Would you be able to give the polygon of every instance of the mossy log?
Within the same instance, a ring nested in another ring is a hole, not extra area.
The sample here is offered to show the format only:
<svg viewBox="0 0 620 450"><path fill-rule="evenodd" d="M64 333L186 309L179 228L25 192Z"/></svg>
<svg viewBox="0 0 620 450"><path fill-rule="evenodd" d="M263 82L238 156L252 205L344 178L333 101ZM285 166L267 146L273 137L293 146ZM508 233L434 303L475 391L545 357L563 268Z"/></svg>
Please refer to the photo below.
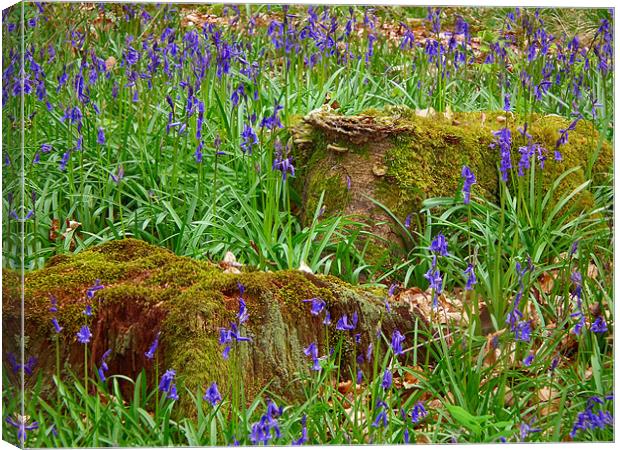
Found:
<svg viewBox="0 0 620 450"><path fill-rule="evenodd" d="M25 274L25 352L38 358L38 368L48 375L55 372L54 330L51 320L55 316L64 329L59 333L62 365L77 374L82 373L85 346L77 342L76 333L88 320L83 313L88 302L86 291L98 278L106 288L97 291L91 302L94 314L88 319L93 337L89 347L89 366L98 368L103 352L112 348L108 374L122 374L134 377L145 367L151 384L154 376L153 363L144 356L157 332L161 331L158 360L160 373L169 368L175 369L182 384L193 391L202 390L215 380L225 393L233 380L233 355L226 361L222 356L223 347L218 341L220 329L235 321L239 306L239 282L245 287L244 297L250 317L240 332L253 342L240 342L236 347L247 398L251 398L268 384L271 391L289 398L299 394L301 387L294 381L298 374L309 372L311 362L302 350L314 341L323 348L333 347L342 335L345 339L343 349L348 361L354 361L356 345L365 348L376 335L378 326L388 337L395 328L405 331L413 329L416 316L408 306L394 304L392 313L387 313L382 292L356 288L330 276L315 275L295 270L272 272L245 271L234 275L211 263L177 256L166 250L131 238L107 243L72 256L54 256L45 268ZM3 270L4 358L10 352L18 353L20 313L19 277L15 272ZM323 299L333 319L327 334L323 316L311 316L309 304L302 301L316 297ZM342 332L335 329L336 320L346 313L350 318L355 311L359 314L359 321L355 332ZM58 303L58 313L49 312L50 296L55 296ZM361 344L355 344L354 334L360 332ZM342 366L344 377L349 372ZM326 347L326 334L330 340Z"/></svg>
<svg viewBox="0 0 620 450"><path fill-rule="evenodd" d="M494 139L493 132L508 126L512 135L512 163L515 168L521 158L517 148L527 145L527 139L517 130L527 122L532 141L547 149L542 179L543 187L548 188L564 171L579 166L579 170L563 180L557 194L570 192L585 181L586 168L595 160L592 169L595 179L610 171L613 158L611 144L604 140L598 154L599 136L592 123L581 119L575 129L569 132L568 143L560 148L563 157L561 161L554 160L554 151L561 129L566 129L572 120L555 115L523 117L503 112L441 113L417 111L402 107L392 107L381 111L371 110L355 116L344 116L326 108L312 112L292 128L298 172L298 188L302 193L304 222L311 220L323 191L325 215L346 213L359 217L373 226L371 234L392 242L400 242L389 218L370 198L377 200L388 208L402 221L411 213L418 213L425 199L438 196L459 197L462 165L469 165L477 178L473 194L497 202L499 189L499 150L490 146ZM585 192L575 200L585 206L592 202L592 193ZM531 163L539 171L538 162L535 158Z"/></svg>

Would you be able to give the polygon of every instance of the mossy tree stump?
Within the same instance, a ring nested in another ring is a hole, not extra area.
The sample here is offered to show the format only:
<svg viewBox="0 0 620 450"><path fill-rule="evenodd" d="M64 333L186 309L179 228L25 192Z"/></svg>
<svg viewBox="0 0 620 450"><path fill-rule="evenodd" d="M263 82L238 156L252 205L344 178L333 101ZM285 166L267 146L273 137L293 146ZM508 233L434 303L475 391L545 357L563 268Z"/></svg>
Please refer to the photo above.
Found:
<svg viewBox="0 0 620 450"><path fill-rule="evenodd" d="M397 248L402 241L389 216L369 198L375 199L388 208L402 221L410 214L419 212L424 199L440 196L460 198L461 168L467 164L478 178L473 190L474 194L497 202L499 190L499 149L489 147L494 140L493 132L508 126L512 136L512 165L516 168L520 158L518 148L527 145L527 138L517 131L526 121L533 141L547 149L542 179L543 187L547 188L564 172L574 167L581 168L562 181L558 195L570 192L585 181L586 171L590 164L595 179L610 171L613 158L611 145L604 140L598 153L599 136L592 123L580 120L575 130L569 132L568 144L561 146L562 161L554 161L554 151L561 129L566 129L572 120L554 115L523 117L503 112L450 113L418 112L402 107L392 107L381 111L371 110L356 116L343 116L327 108L312 112L292 129L298 172L298 188L302 192L304 221L310 221L323 191L325 214L350 214L359 217L371 226L371 233L384 243L377 255L386 257L385 242L393 242ZM587 205L593 200L590 192L585 192L575 200ZM531 162L538 170L537 154Z"/></svg>
<svg viewBox="0 0 620 450"><path fill-rule="evenodd" d="M144 356L157 332L161 331L159 354L159 373L174 367L182 384L194 391L203 390L215 380L225 394L234 378L231 360L223 360L218 331L234 322L239 308L239 283L244 285L249 316L240 333L253 341L238 343L238 361L246 392L246 398L251 398L268 384L271 391L290 398L300 393L301 386L293 380L300 374L309 372L311 362L302 350L314 341L323 349L334 346L340 336L345 337L344 349L348 361L355 361L355 347L364 348L375 338L378 326L388 337L396 327L404 333L414 329L416 316L406 305L393 305L393 313L387 314L382 294L353 287L331 276L314 275L294 270L274 272L245 271L240 274L225 273L218 265L174 255L167 250L132 239L108 242L75 255L53 257L44 269L25 274L25 313L26 355L39 358L37 368L49 375L55 373L54 330L51 320L56 316L63 329L60 335L62 364L79 375L83 367L84 346L76 341L76 332L88 321L83 312L87 304L86 290L99 278L105 288L96 292L92 300L93 316L88 319L93 336L89 349L89 366L98 368L103 352L112 348L108 374L123 374L134 378L144 368L152 385L154 376L153 363ZM10 352L18 353L20 302L18 274L7 270L3 272L4 358ZM327 345L324 316L311 316L309 304L302 300L320 297L325 301L332 318ZM343 332L335 329L336 321L344 314L351 316L356 311L360 317L355 332ZM51 294L57 298L58 313L49 312ZM361 333L361 344L355 344L354 333ZM188 395L181 395L181 402L189 402ZM130 386L124 385L125 393L131 392ZM349 373L342 367L343 377Z"/></svg>

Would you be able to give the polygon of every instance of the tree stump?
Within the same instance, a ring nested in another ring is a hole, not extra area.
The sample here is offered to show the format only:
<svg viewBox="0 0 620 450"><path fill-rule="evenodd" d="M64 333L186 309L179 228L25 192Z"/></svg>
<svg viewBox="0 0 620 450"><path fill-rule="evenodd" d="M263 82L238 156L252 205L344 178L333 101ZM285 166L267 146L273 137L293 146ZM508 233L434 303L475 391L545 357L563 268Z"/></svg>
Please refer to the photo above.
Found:
<svg viewBox="0 0 620 450"><path fill-rule="evenodd" d="M37 370L43 370L48 381L56 369L52 318L56 317L63 328L60 334L61 364L79 375L83 369L84 345L77 342L76 333L88 321L93 337L88 346L90 367L100 367L100 357L111 348L108 375L121 374L134 378L145 368L151 385L155 384L153 362L144 356L157 333L161 332L159 351L159 374L170 368L177 370L177 379L193 391L203 390L214 381L227 393L234 378L234 360L242 376L247 398L251 398L268 384L271 391L288 398L301 394L301 386L293 380L300 374L309 373L312 362L302 351L313 342L317 342L322 355L342 337L344 342L343 350L347 361L353 362L359 352L377 339L378 329L389 336L396 327L404 333L413 329L418 315L405 304L393 304L391 314L386 311L385 298L380 290L366 290L354 287L334 277L316 275L294 270L271 272L245 271L235 274L215 264L176 256L167 250L133 239L109 242L72 256L54 256L43 269L25 275L25 344L26 360L30 355L38 358ZM20 293L18 273L3 270L3 345L5 364L11 352L19 356ZM219 343L220 330L238 320L240 284L244 286L249 319L241 327L239 333L253 341L237 343L228 361L222 357L224 346ZM356 313L360 319L354 331L336 331L336 322L344 313L350 318ZM317 297L325 300L326 308L319 316L311 316L309 303L302 301ZM89 301L85 292L97 279L104 286ZM50 295L57 299L58 312L50 312ZM83 313L88 303L92 306L93 315L87 318ZM331 326L324 326L325 310L331 314ZM343 365L341 372L345 378L350 373ZM190 401L187 395L181 395L181 403ZM131 386L125 384L126 394L131 393ZM362 364L366 371L370 364Z"/></svg>

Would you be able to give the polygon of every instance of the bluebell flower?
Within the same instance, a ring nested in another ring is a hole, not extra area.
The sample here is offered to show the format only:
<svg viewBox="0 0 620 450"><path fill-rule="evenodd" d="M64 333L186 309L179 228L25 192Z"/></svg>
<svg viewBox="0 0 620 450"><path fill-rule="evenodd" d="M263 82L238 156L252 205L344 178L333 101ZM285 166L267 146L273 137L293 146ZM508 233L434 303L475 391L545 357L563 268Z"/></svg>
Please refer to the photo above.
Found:
<svg viewBox="0 0 620 450"><path fill-rule="evenodd" d="M110 174L111 179L118 185L124 177L124 169L123 165L120 165L117 169L117 173L115 174Z"/></svg>
<svg viewBox="0 0 620 450"><path fill-rule="evenodd" d="M172 384L169 391L168 392L167 399L176 400L180 399L179 398L177 391L176 384Z"/></svg>
<svg viewBox="0 0 620 450"><path fill-rule="evenodd" d="M433 290L434 295L433 300L433 309L436 309L438 306L438 296L442 291L443 280L441 272L437 269L436 271L432 266L424 275L424 277L429 283L429 288Z"/></svg>
<svg viewBox="0 0 620 450"><path fill-rule="evenodd" d="M92 299L97 291L104 289L104 286L101 284L100 279L96 279L95 284L87 289L87 290L86 294L89 299Z"/></svg>
<svg viewBox="0 0 620 450"><path fill-rule="evenodd" d="M214 382L213 382L206 391L204 397L203 395L203 400L208 401L212 406L216 406L222 399L221 394L220 394L216 383Z"/></svg>
<svg viewBox="0 0 620 450"><path fill-rule="evenodd" d="M531 326L529 321L521 321L516 326L514 331L515 335L515 339L518 341L529 342L531 338Z"/></svg>
<svg viewBox="0 0 620 450"><path fill-rule="evenodd" d="M303 300L303 302L310 303L311 303L311 314L315 316L317 316L322 312L326 305L325 301L317 297L309 299Z"/></svg>
<svg viewBox="0 0 620 450"><path fill-rule="evenodd" d="M241 149L245 153L252 154L252 149L254 145L258 144L258 137L250 124L245 124L241 135L242 139Z"/></svg>
<svg viewBox="0 0 620 450"><path fill-rule="evenodd" d="M57 320L58 319L54 317L53 319L52 317L52 323L54 327L56 333L60 333L62 331L63 327L60 326Z"/></svg>
<svg viewBox="0 0 620 450"><path fill-rule="evenodd" d="M409 229L411 226L411 221L412 215L411 213L406 216L404 224L405 228Z"/></svg>
<svg viewBox="0 0 620 450"><path fill-rule="evenodd" d="M418 401L414 406L411 413L411 418L413 423L415 424L422 420L422 419L428 415L428 413L424 406L422 402Z"/></svg>
<svg viewBox="0 0 620 450"><path fill-rule="evenodd" d="M173 369L168 369L162 376L158 387L159 391L164 392L169 392L176 375L176 371Z"/></svg>
<svg viewBox="0 0 620 450"><path fill-rule="evenodd" d="M245 301L242 297L239 297L239 311L237 315L238 320L240 325L246 322L249 318L249 314Z"/></svg>
<svg viewBox="0 0 620 450"><path fill-rule="evenodd" d="M431 243L429 250L432 252L437 254L441 256L448 256L448 252L447 249L448 247L446 239L442 232L439 232L436 236Z"/></svg>
<svg viewBox="0 0 620 450"><path fill-rule="evenodd" d="M475 176L471 170L468 166L464 165L462 169L461 176L464 180L463 189L462 189L464 200L464 204L469 204L471 196L471 187L477 182Z"/></svg>
<svg viewBox="0 0 620 450"><path fill-rule="evenodd" d="M506 182L508 179L508 171L512 168L511 157L511 148L512 142L511 133L509 129L505 127L493 133L495 137L495 141L489 145L492 148L499 147L500 153L500 169L502 176L502 181Z"/></svg>
<svg viewBox="0 0 620 450"><path fill-rule="evenodd" d="M78 340L81 344L87 344L89 343L91 338L92 338L92 334L88 326L84 324L80 329L76 335L76 336Z"/></svg>
<svg viewBox="0 0 620 450"><path fill-rule="evenodd" d="M84 311L83 312L84 315L90 317L88 316L92 316L92 308L90 304L87 304Z"/></svg>
<svg viewBox="0 0 620 450"><path fill-rule="evenodd" d="M331 323L331 316L330 312L326 310L325 317L323 321L323 324L326 325L330 325Z"/></svg>
<svg viewBox="0 0 620 450"><path fill-rule="evenodd" d="M402 344L405 340L405 336L401 334L400 330L395 330L392 335L392 340L391 344L394 354L397 355L403 354L403 351Z"/></svg>
<svg viewBox="0 0 620 450"><path fill-rule="evenodd" d="M294 446L298 446L302 445L307 442L308 442L307 427L306 423L307 421L307 417L305 413L302 417L301 422L302 427L301 436L298 440L293 441L292 444Z"/></svg>
<svg viewBox="0 0 620 450"><path fill-rule="evenodd" d="M54 295L50 294L50 303L51 305L49 309L48 308L49 312L55 313L58 311L57 304L57 299Z"/></svg>
<svg viewBox="0 0 620 450"><path fill-rule="evenodd" d="M592 332L601 334L607 332L607 325L603 317L604 316L598 316L591 326L591 330Z"/></svg>
<svg viewBox="0 0 620 450"><path fill-rule="evenodd" d="M535 419L533 419L528 423L522 423L520 426L520 439L524 442L525 440L530 434L539 432L542 430L538 428L533 428L532 425Z"/></svg>
<svg viewBox="0 0 620 450"><path fill-rule="evenodd" d="M63 155L61 160L59 168L61 171L65 171L67 165L70 157L70 152L68 149Z"/></svg>
<svg viewBox="0 0 620 450"><path fill-rule="evenodd" d="M159 343L159 339L161 332L158 332L155 337L155 338L145 355L147 359L153 359Z"/></svg>
<svg viewBox="0 0 620 450"><path fill-rule="evenodd" d="M349 324L348 317L346 314L342 316L341 317L338 321L336 327L337 330L347 331L351 331L355 329L357 324L358 318L357 312L355 312L352 317L352 321Z"/></svg>
<svg viewBox="0 0 620 450"><path fill-rule="evenodd" d="M101 381L104 382L106 381L105 372L107 372L109 368L108 369L107 360L111 353L111 349L108 349L102 356L100 362L100 366L98 369L98 374Z"/></svg>
<svg viewBox="0 0 620 450"><path fill-rule="evenodd" d="M596 396L593 396L588 399L585 409L577 415L576 421L574 422L573 427L570 433L570 437L574 439L576 436L578 431L583 430L605 429L608 426L613 426L613 417L609 411L601 410L600 405L604 404L604 400ZM597 404L599 405L599 410L595 412L594 409Z"/></svg>
<svg viewBox="0 0 620 450"><path fill-rule="evenodd" d="M465 290L472 290L474 285L477 283L476 277L473 265L472 264L468 264L467 268L465 269L464 273L467 277L466 283Z"/></svg>
<svg viewBox="0 0 620 450"><path fill-rule="evenodd" d="M535 357L535 355L532 351L531 353L529 353L527 357L523 359L523 364L527 367L531 366L532 363Z"/></svg>
<svg viewBox="0 0 620 450"><path fill-rule="evenodd" d="M97 143L100 145L105 145L105 136L103 127L99 127L98 129L97 136Z"/></svg>
<svg viewBox="0 0 620 450"><path fill-rule="evenodd" d="M318 349L317 344L314 342L304 349L304 354L307 356L311 357L313 361L313 365L312 370L316 371L320 371L321 367L319 363L318 354Z"/></svg>
<svg viewBox="0 0 620 450"><path fill-rule="evenodd" d="M384 373L382 381L382 388L385 390L389 389L392 385L392 374L391 370L388 369L390 368L386 368L384 372Z"/></svg>
<svg viewBox="0 0 620 450"><path fill-rule="evenodd" d="M372 425L372 426L376 428L382 425L383 427L387 426L388 422L387 415L387 410L388 406L384 401L380 400L377 403L376 408L379 412L375 420Z"/></svg>
<svg viewBox="0 0 620 450"><path fill-rule="evenodd" d="M41 145L41 151L44 153L49 153L52 149L52 145L47 143L45 143Z"/></svg>
<svg viewBox="0 0 620 450"><path fill-rule="evenodd" d="M27 439L27 431L38 429L38 422L33 422L30 424L28 424L28 417L17 414L15 420L9 416L4 420L9 424L17 429L17 437L19 442L23 445Z"/></svg>

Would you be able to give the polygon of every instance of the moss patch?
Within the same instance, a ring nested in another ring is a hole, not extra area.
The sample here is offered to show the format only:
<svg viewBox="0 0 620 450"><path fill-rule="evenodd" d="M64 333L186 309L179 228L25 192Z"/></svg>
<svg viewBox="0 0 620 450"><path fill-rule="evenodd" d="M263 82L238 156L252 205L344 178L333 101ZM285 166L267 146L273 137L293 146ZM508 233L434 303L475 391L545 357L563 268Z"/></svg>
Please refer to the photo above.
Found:
<svg viewBox="0 0 620 450"><path fill-rule="evenodd" d="M60 335L63 362L75 373L82 370L84 346L76 342L75 333L87 322L94 336L89 344L90 367L97 367L102 354L108 349L112 349L109 374L123 374L133 378L145 368L151 385L155 384L153 365L144 355L159 330L161 334L158 356L160 374L170 367L177 371L179 383L195 392L203 390L215 380L223 392L230 394L233 386L244 386L247 399L256 395L266 386L280 395L294 397L301 387L294 382L298 374L309 371L309 362L302 350L312 342L326 346L323 318L309 315L310 306L302 300L318 297L324 299L334 320L329 333L334 334L336 321L343 314L358 312L360 319L358 329L367 343L373 337L384 310L383 299L378 294L353 287L333 277L316 276L293 270L274 272L250 271L231 275L211 263L176 256L169 251L132 239L110 242L73 256L55 259L44 269L26 274L25 287L27 354L38 356L40 368L48 373L55 372L53 317L57 318L63 329ZM4 351L16 352L19 329L20 298L14 272L3 270ZM221 329L236 321L239 307L239 283L243 284L250 319L241 326L240 334L251 338L253 342L238 342L229 361L222 358L223 347L218 341ZM393 319L384 321L388 335L397 326L401 329L411 329L413 318L408 308L404 307ZM104 286L90 301L86 296L86 291L98 278ZM188 396L182 394L180 411L192 410ZM51 294L58 299L58 312L54 314L49 311ZM82 313L89 302L94 314L88 318ZM131 395L131 385L122 386L125 395Z"/></svg>
<svg viewBox="0 0 620 450"><path fill-rule="evenodd" d="M389 218L367 196L374 198L391 210L403 222L408 214L418 212L425 199L438 196L460 196L461 167L468 164L478 178L473 194L497 202L500 182L498 176L499 150L489 147L494 139L493 132L508 126L512 136L512 162L515 172L520 159L519 147L526 145L528 140L517 131L526 122L526 118L500 112L455 113L448 118L441 114L421 118L412 110L402 107L392 107L385 110L371 110L354 117L345 117L327 111L308 116L306 125L292 130L297 141L296 156L300 163L298 180L304 180L299 188L303 191L305 222L311 215L321 195L325 191L326 214L353 214L366 220L372 226ZM610 142L604 141L600 152L596 155L599 136L592 123L582 120L569 135L568 143L560 148L563 157L561 161L554 161L554 151L561 129L566 129L572 120L556 116L533 115L527 119L529 132L535 142L546 148L544 170L540 170L536 159L531 162L542 174L543 190L548 189L561 174L574 167L581 168L562 180L556 195L558 199L585 182L587 169L593 162L592 173L595 184L610 170L613 158ZM338 153L328 151L330 143L346 146L347 141L365 149L363 156L353 151ZM389 226L372 230L374 235L384 238L388 242L398 242L398 233ZM579 206L588 206L592 201L592 193L584 191L573 200ZM384 259L387 247L384 243L377 258ZM377 175L377 164L385 169L385 175ZM352 181L350 190L346 185L347 176Z"/></svg>

